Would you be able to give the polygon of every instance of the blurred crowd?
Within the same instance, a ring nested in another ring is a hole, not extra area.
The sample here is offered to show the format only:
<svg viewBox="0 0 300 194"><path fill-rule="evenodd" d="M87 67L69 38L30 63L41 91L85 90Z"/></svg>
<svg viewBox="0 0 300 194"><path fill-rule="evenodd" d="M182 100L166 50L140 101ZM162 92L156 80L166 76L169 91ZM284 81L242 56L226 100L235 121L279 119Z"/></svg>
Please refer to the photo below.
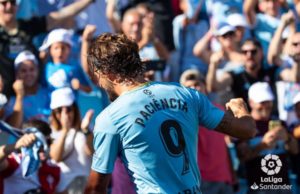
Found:
<svg viewBox="0 0 300 194"><path fill-rule="evenodd" d="M300 0L99 0L0 0L0 118L11 126L12 131L20 129L21 138L17 138L8 131L0 133L0 194L21 193L83 193L89 173L93 152L92 143L93 139L92 132L95 116L110 103L105 91L95 84L95 78L89 76L92 69L88 68L87 52L91 41L99 34L120 32L136 41L140 49L139 53L146 69L145 78L151 81L167 81L178 82L187 87L193 88L207 95L216 106L225 109L225 103L232 98L243 98L257 124L257 136L249 140L237 140L199 126L198 161L202 179L201 189L204 194L257 193L300 193L300 156L299 152L300 126ZM268 154L276 155L282 163L281 170L275 173L287 184L293 184L293 190L271 190L262 192L249 189L264 173L261 169L261 161ZM40 163L37 170L28 178L24 178L23 152L22 147L31 147L38 137L31 131L33 127L43 134L47 146L38 149ZM135 193L134 188L121 161L117 160L110 187L112 194Z"/></svg>

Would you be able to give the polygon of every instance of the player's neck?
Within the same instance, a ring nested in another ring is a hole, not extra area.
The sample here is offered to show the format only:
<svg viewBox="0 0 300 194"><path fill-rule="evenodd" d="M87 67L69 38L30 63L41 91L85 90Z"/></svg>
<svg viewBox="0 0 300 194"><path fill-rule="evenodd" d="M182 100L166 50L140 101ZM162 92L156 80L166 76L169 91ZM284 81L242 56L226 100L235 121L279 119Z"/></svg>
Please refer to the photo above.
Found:
<svg viewBox="0 0 300 194"><path fill-rule="evenodd" d="M116 89L116 91L119 95L123 95L121 94L132 91L142 87L148 83L145 79L141 78L143 79L139 79L130 83L126 83L120 84L119 85Z"/></svg>

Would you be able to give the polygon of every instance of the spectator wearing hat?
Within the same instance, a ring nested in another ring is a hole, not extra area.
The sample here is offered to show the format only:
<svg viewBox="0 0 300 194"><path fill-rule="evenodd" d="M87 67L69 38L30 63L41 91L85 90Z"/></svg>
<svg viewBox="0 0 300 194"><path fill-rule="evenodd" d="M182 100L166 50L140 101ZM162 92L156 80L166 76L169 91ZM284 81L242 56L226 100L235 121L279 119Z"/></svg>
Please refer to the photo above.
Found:
<svg viewBox="0 0 300 194"><path fill-rule="evenodd" d="M209 64L211 59L213 55L221 55L223 60L222 67L227 69L238 68L242 66L243 60L242 54L239 50L239 43L237 38L235 34L236 28L232 26L226 22L221 22L216 25L212 23L210 30L206 33L204 37L197 42L193 49L193 54L203 60L207 64ZM214 49L209 45L212 45L214 39L220 43L221 48L214 52Z"/></svg>
<svg viewBox="0 0 300 194"><path fill-rule="evenodd" d="M16 80L13 85L16 95L10 98L8 103L5 108L5 113L8 123L10 123L17 128L21 127L22 123L34 119L39 119L48 122L48 118L50 114L50 106L49 108L50 101L49 90L48 90L39 84L39 64L37 59L33 53L27 50L20 53L16 58L14 63L15 65L15 74Z"/></svg>
<svg viewBox="0 0 300 194"><path fill-rule="evenodd" d="M70 88L60 88L53 91L51 95L51 99L50 108L52 109L50 125L52 129L52 133L51 135L54 140L50 150L50 155L53 160L57 162L62 171L62 181L58 186L59 191L65 191L70 194L73 193L83 193L88 176L90 171L92 150L92 135L88 128L93 115L93 111L89 111L81 122L79 110L76 104L73 92Z"/></svg>
<svg viewBox="0 0 300 194"><path fill-rule="evenodd" d="M229 25L234 26L236 29L235 33L237 40L238 41L240 45L246 40L250 38L251 38L250 30L249 29L249 25L247 21L246 20L245 16L241 13L233 13L229 15L228 15L226 19Z"/></svg>
<svg viewBox="0 0 300 194"><path fill-rule="evenodd" d="M85 78L81 67L74 64L69 64L69 59L71 48L73 44L71 38L71 34L65 29L55 29L49 33L39 50L48 52L52 62L48 62L45 67L45 77L48 84L48 87L52 90L63 87L71 87L75 90L81 90L86 92L90 92L91 90L86 79Z"/></svg>
<svg viewBox="0 0 300 194"><path fill-rule="evenodd" d="M209 130L203 126L199 126L198 139L198 152L197 157L198 165L201 175L202 181L201 186L201 190L203 194L215 194L220 193L233 194L233 190L232 186L234 181L233 180L233 170L227 149L225 139L225 135L214 131ZM205 77L197 70L193 69L191 70L187 70L183 72L180 78L180 82L183 86L192 88L204 94L208 94L206 90ZM221 106L216 104L215 105L221 108ZM214 154L218 152L218 155Z"/></svg>
<svg viewBox="0 0 300 194"><path fill-rule="evenodd" d="M243 13L243 0L229 0L231 1L225 0L205 0L204 2L206 5L206 9L208 14L212 20L219 22L224 20L228 15L235 13Z"/></svg>
<svg viewBox="0 0 300 194"><path fill-rule="evenodd" d="M207 72L207 65L200 59L193 54L193 48L197 41L204 36L209 27L208 26L208 21L201 18L197 18L198 12L193 16L188 16L189 11L193 8L188 6L188 0L180 0L180 8L183 12L183 14L176 16L173 21L173 29L174 45L178 52L179 57L178 61L179 67L179 75L184 71L191 68L195 68L199 70L204 76Z"/></svg>
<svg viewBox="0 0 300 194"><path fill-rule="evenodd" d="M264 53L268 53L268 51L269 45L275 31L279 26L281 13L280 8L281 8L280 1L276 0L245 0L244 3L243 7L246 18L248 22L253 30L255 38L256 38L261 42L263 49ZM260 13L256 13L256 10L257 6ZM295 7L297 7L299 2L295 2Z"/></svg>
<svg viewBox="0 0 300 194"><path fill-rule="evenodd" d="M214 67L213 63L217 63L218 65L216 69L217 75L218 77L229 71L235 71L239 72L243 69L243 65L244 59L242 54L239 48L239 44L235 35L235 31L236 31L235 27L231 26L226 22L222 22L217 24L216 28L212 25L210 30L207 33L202 39L198 41L193 50L195 55L199 57L207 63L209 70L213 65ZM230 87L224 87L216 93L216 97L215 101L223 105L229 100L233 97L232 91L230 91ZM214 52L213 49L208 47L213 41L213 37L219 42L221 46L220 50ZM210 93L214 91L209 90Z"/></svg>
<svg viewBox="0 0 300 194"><path fill-rule="evenodd" d="M270 86L274 86L275 82L279 80L287 81L292 78L297 77L299 73L296 69L284 68L278 68L277 66L273 66L267 69L263 69L263 51L261 45L257 40L253 39L247 39L243 44L241 48L243 54L244 62L244 69L240 71L235 71L223 72L223 74L219 76L218 75L217 69L221 62L223 56L218 56L212 59L207 76L207 88L209 92L215 92L224 90L225 87L230 87L233 93L234 97L239 97L243 98L248 103L248 90L251 85L256 82L260 81L269 82Z"/></svg>
<svg viewBox="0 0 300 194"><path fill-rule="evenodd" d="M15 0L0 0L0 29L1 27L0 36L0 61L1 65L0 69L0 73L3 77L4 83L4 94L9 96L13 94L12 84L14 81L14 67L13 62L16 56L22 51L28 49L37 53L35 48L32 43L33 36L40 34L57 27L63 23L66 18L72 17L78 13L83 9L93 2L93 0L81 0L74 3L56 12L50 12L47 16L37 17L32 18L29 20L20 20L16 18L18 7Z"/></svg>
<svg viewBox="0 0 300 194"><path fill-rule="evenodd" d="M273 118L271 114L274 98L272 91L268 83L264 82L257 82L250 87L248 92L249 102L251 109L251 115L256 122L257 132L258 130L256 137L247 141L241 141L237 143L237 149L241 161L245 162L246 176L249 187L254 183L259 185L261 182L261 177L269 177L266 173L261 170L261 160L268 154L274 154L279 157L282 163L282 166L279 172L274 176L282 178L282 184L289 184L289 179L288 174L289 166L287 162L288 153L298 153L298 147L297 142L293 136L289 134L285 126L284 122ZM291 193L291 191L285 190L250 190L249 193ZM265 182L262 184L266 185L269 184Z"/></svg>
<svg viewBox="0 0 300 194"><path fill-rule="evenodd" d="M52 194L60 190L57 190L57 185L62 179L60 178L61 172L59 167L53 163L49 157L48 152L45 148L48 148L52 142L50 137L51 129L47 123L43 121L34 119L32 121L24 123L23 128L27 132L16 141L16 143L4 145L0 147L0 194L25 193L35 193ZM32 145L42 137L45 141L41 148L37 152L40 164L37 169L30 176L26 177L23 176L23 171L25 167L22 154L17 153L23 148L32 146Z"/></svg>

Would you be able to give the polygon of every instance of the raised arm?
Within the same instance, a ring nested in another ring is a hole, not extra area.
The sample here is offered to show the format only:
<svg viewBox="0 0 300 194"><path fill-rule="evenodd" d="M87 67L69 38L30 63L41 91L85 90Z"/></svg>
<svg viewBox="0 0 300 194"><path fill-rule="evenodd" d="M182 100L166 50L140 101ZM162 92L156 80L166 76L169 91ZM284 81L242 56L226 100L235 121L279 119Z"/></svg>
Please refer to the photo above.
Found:
<svg viewBox="0 0 300 194"><path fill-rule="evenodd" d="M89 109L85 115L81 122L81 129L84 134L85 134L86 138L86 140L85 151L87 155L92 156L93 152L93 135L89 128L92 118L94 114L94 110L93 109Z"/></svg>
<svg viewBox="0 0 300 194"><path fill-rule="evenodd" d="M294 3L296 10L297 13L299 17L300 15L300 0L294 0Z"/></svg>
<svg viewBox="0 0 300 194"><path fill-rule="evenodd" d="M236 138L245 139L252 138L255 136L256 132L256 126L255 122L251 116L248 111L245 102L240 98L236 98L238 99L232 99L226 104L226 108L227 110L225 113L223 118L215 130L229 135Z"/></svg>
<svg viewBox="0 0 300 194"><path fill-rule="evenodd" d="M195 45L193 49L193 54L198 57L202 59L206 64L209 64L211 55L212 55L212 52L209 46L210 44L210 42L213 37L213 31L212 26L209 31L199 40L198 41Z"/></svg>
<svg viewBox="0 0 300 194"><path fill-rule="evenodd" d="M67 137L68 131L69 131L71 127L71 123L66 109L64 107L63 110L61 112L61 116L60 120L62 128L59 136L55 141L55 142L51 144L50 151L50 157L57 162L59 162L63 160L64 149L65 141ZM74 143L73 141L72 143ZM74 142L74 139L73 140Z"/></svg>
<svg viewBox="0 0 300 194"><path fill-rule="evenodd" d="M61 10L49 13L46 18L47 22L47 30L49 30L53 29L57 27L63 23L65 19L72 17L73 17L79 13L89 5L96 0L79 0L61 9Z"/></svg>
<svg viewBox="0 0 300 194"><path fill-rule="evenodd" d="M117 0L109 0L108 2L107 0L106 13L106 17L111 26L115 33L116 32L121 32L121 21L117 18L115 13L116 11L116 6Z"/></svg>
<svg viewBox="0 0 300 194"><path fill-rule="evenodd" d="M141 49L147 45L149 43L153 43L153 44L158 55L160 59L168 60L169 56L169 52L165 45L164 45L156 35L155 33L154 20L154 13L150 13L146 15L146 18L144 18L144 23L142 31L142 37L141 41L138 42L139 48L140 49Z"/></svg>
<svg viewBox="0 0 300 194"><path fill-rule="evenodd" d="M4 170L8 167L8 163L6 159L11 153L18 150L22 147L26 147L31 145L35 142L36 138L34 134L25 134L14 144L6 145L2 145L0 148L0 172Z"/></svg>
<svg viewBox="0 0 300 194"><path fill-rule="evenodd" d="M109 183L111 179L111 174L102 174L97 172L93 170L91 170L90 175L88 181L88 183L85 189L85 194L107 194L107 188Z"/></svg>
<svg viewBox="0 0 300 194"><path fill-rule="evenodd" d="M291 68L285 68L281 71L279 76L281 80L289 82L300 82L300 59L299 61L295 61Z"/></svg>
<svg viewBox="0 0 300 194"><path fill-rule="evenodd" d="M89 45L92 40L94 34L96 30L96 26L92 25L87 25L84 30L82 37L81 55L81 64L83 69L85 73L89 75L89 69L87 61L87 56Z"/></svg>
<svg viewBox="0 0 300 194"><path fill-rule="evenodd" d="M245 0L243 6L243 10L245 15L248 22L251 26L254 26L256 22L256 14L255 10L257 3L258 5L258 0Z"/></svg>
<svg viewBox="0 0 300 194"><path fill-rule="evenodd" d="M220 63L223 58L223 56L222 52L215 52L211 57L208 72L206 78L206 87L208 92L212 92L221 90L232 84L232 78L230 74L226 72L224 72L220 78L217 78L216 72Z"/></svg>
<svg viewBox="0 0 300 194"><path fill-rule="evenodd" d="M13 126L13 127L20 128L22 124L23 120L23 99L25 94L23 82L22 80L16 80L13 85L13 88L16 94L15 101L12 114L6 119L6 122Z"/></svg>
<svg viewBox="0 0 300 194"><path fill-rule="evenodd" d="M280 60L280 55L283 50L282 41L282 35L286 27L293 24L294 19L294 15L292 11L290 11L287 13L282 15L280 24L275 32L275 33L271 41L269 46L267 59L269 64L274 65L280 66L282 63L281 58ZM292 31L294 30L290 30L290 32Z"/></svg>

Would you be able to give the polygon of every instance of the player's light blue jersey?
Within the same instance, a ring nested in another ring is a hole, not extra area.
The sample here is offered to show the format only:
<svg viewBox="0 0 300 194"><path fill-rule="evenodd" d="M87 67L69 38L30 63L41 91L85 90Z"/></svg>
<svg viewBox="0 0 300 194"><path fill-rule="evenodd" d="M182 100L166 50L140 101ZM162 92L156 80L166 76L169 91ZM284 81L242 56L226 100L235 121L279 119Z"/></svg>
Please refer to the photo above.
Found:
<svg viewBox="0 0 300 194"><path fill-rule="evenodd" d="M119 154L122 160L129 171L136 185L138 193L200 193L200 175L196 160L198 135L198 126L201 125L211 129L215 128L220 122L223 117L224 112L218 109L211 104L205 95L201 94L195 90L186 88L176 84L152 82L139 88L123 94L118 98L97 117L94 133L94 147L95 151L93 159L92 169L100 173L112 173L116 158Z"/></svg>

